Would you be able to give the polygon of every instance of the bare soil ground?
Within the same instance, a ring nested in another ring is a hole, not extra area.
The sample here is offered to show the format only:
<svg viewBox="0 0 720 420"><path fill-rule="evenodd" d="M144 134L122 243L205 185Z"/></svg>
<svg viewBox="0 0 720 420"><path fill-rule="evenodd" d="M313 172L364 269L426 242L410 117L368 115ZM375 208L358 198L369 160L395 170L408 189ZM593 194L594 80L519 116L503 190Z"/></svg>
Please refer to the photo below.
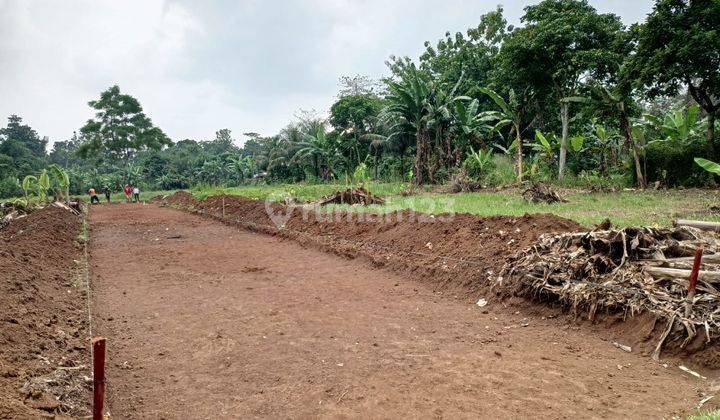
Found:
<svg viewBox="0 0 720 420"><path fill-rule="evenodd" d="M89 367L87 302L84 284L75 276L73 270L82 254L75 242L81 227L81 218L63 209L49 207L17 220L0 230L0 418L35 418L58 415L80 416L89 414L90 385L86 380L90 375Z"/></svg>
<svg viewBox="0 0 720 420"><path fill-rule="evenodd" d="M109 410L115 418L321 417L431 417L660 418L686 414L696 406L707 383L689 377L670 365L666 367L638 354L621 352L600 336L557 318L543 318L497 305L483 311L468 300L436 289L417 272L376 268L361 259L350 260L280 238L250 232L194 215L152 205L112 205L93 207L91 214L91 264L96 332L108 338L108 382Z"/></svg>

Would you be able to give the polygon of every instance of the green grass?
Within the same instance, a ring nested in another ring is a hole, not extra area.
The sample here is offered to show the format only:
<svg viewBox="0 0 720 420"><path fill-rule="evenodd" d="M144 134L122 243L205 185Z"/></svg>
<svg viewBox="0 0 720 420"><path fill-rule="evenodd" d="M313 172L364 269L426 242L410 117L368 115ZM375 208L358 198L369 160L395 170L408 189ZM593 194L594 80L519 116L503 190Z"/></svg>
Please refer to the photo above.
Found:
<svg viewBox="0 0 720 420"><path fill-rule="evenodd" d="M694 415L688 417L689 420L720 420L720 410L713 410L715 411L710 411L701 413Z"/></svg>
<svg viewBox="0 0 720 420"><path fill-rule="evenodd" d="M403 209L412 209L433 214L446 212L467 213L483 216L502 215L520 216L526 213L551 213L574 220L589 228L608 217L616 226L635 225L668 226L675 218L689 218L714 221L720 221L720 214L712 214L707 210L712 204L720 204L720 192L712 190L631 191L590 193L570 190L564 194L570 202L549 205L527 203L516 189L497 192L484 192L453 194L427 193L404 197L398 194L406 188L406 184L396 183L392 184L371 184L369 188L374 193L388 197L388 204L380 206L352 207L358 211L368 211L385 212ZM283 184L229 188L205 188L192 190L200 200L210 195L223 193L238 195L254 199L273 198L273 194L278 194L278 199L287 194L303 200L313 200L346 186L338 184L305 185L301 184ZM345 208L349 206L335 206Z"/></svg>
<svg viewBox="0 0 720 420"><path fill-rule="evenodd" d="M372 193L386 196L387 204L382 206L352 207L358 211L388 212L403 209L411 209L433 214L446 212L467 213L483 216L502 215L520 216L526 213L551 213L574 220L587 227L591 227L608 217L617 226L633 225L668 226L675 218L688 218L713 221L720 221L720 215L709 212L710 205L720 205L720 191L695 189L659 191L632 191L588 193L577 190L569 190L562 192L569 202L549 205L545 204L531 204L524 201L516 188L498 192L482 192L453 194L433 193L426 189L414 196L400 196L401 191L408 189L406 183L372 183L367 187ZM200 201L211 195L227 194L262 200L269 199L281 200L286 194L302 200L312 201L337 190L347 188L345 184L277 184L234 187L227 188L203 186L190 190ZM141 193L141 199L146 200L160 194L171 194L175 191L150 191ZM111 201L123 201L125 196L121 193L114 193ZM344 208L349 206L334 206Z"/></svg>
<svg viewBox="0 0 720 420"><path fill-rule="evenodd" d="M617 226L633 225L662 226L669 225L675 218L689 218L714 221L720 221L720 216L708 213L708 207L716 203L720 204L720 194L714 191L702 190L687 190L602 193L573 193L566 196L568 203L549 204L535 204L527 203L516 189L502 192L485 192L454 194L429 194L406 197L392 197L385 206L372 206L366 210L381 211L390 211L409 208L428 213L437 214L445 212L468 213L481 216L506 215L520 216L526 213L551 213L576 221L584 226L591 227L608 218Z"/></svg>
<svg viewBox="0 0 720 420"><path fill-rule="evenodd" d="M287 195L303 200L309 201L318 199L335 191L349 187L345 184L285 184L245 186L224 188L220 187L201 186L190 190L198 199L203 200L207 197L213 195L222 194L237 195L253 199L264 200L268 198L275 198L280 199ZM373 183L366 186L372 193L386 196L393 195L398 195L402 191L407 188L407 184L401 183Z"/></svg>

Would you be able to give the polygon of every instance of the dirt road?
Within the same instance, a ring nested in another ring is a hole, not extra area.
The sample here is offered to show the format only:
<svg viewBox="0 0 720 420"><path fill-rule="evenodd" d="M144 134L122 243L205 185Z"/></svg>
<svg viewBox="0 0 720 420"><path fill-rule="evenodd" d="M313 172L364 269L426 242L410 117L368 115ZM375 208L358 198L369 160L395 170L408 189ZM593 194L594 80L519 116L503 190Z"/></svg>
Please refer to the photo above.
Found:
<svg viewBox="0 0 720 420"><path fill-rule="evenodd" d="M466 301L436 293L421 283L357 262L303 247L293 242L247 232L189 214L156 206L119 204L91 208L91 270L94 293L94 333L108 337L109 412L116 418L321 417L431 417L660 418L685 413L698 403L700 382L641 356L622 352L606 341L554 319L541 319L507 311L487 313Z"/></svg>

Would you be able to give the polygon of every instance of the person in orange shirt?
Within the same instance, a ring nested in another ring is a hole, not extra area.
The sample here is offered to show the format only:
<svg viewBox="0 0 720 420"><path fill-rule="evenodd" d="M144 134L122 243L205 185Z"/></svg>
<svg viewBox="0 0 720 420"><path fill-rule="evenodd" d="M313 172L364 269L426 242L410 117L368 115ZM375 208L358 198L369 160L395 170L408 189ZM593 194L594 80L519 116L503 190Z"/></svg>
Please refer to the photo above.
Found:
<svg viewBox="0 0 720 420"><path fill-rule="evenodd" d="M90 197L91 204L96 203L100 204L100 201L96 193L95 189L91 186L90 187L88 190L88 194Z"/></svg>

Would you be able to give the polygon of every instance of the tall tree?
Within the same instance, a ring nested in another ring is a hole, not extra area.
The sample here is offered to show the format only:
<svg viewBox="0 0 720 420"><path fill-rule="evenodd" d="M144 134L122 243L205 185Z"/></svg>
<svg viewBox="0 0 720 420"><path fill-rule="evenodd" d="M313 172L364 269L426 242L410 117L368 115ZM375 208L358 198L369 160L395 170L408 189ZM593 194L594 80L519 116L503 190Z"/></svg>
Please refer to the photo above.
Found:
<svg viewBox="0 0 720 420"><path fill-rule="evenodd" d="M637 50L634 60L634 69L637 73L639 82L648 89L648 93L651 97L676 94L681 87L686 87L694 100L707 114L707 139L708 149L716 159L720 157L720 146L716 138L715 124L720 108L720 0L657 0L654 8L639 33Z"/></svg>
<svg viewBox="0 0 720 420"><path fill-rule="evenodd" d="M454 34L446 32L445 37L433 45L428 41L425 42L425 50L419 57L420 68L431 74L433 78L453 85L462 79L458 91L480 100L484 99L477 88L488 85L490 75L493 69L492 60L499 50L502 41L512 26L508 26L503 16L503 8L499 5L495 10L481 16L479 24L475 27L468 29L466 34L459 32Z"/></svg>
<svg viewBox="0 0 720 420"><path fill-rule="evenodd" d="M329 122L337 132L342 134L344 145L343 149L348 149L352 151L356 160L356 164L361 163L365 157L360 154L360 149L366 149L369 145L362 142L363 136L372 130L372 126L376 119L382 107L381 99L376 96L371 94L362 94L358 95L349 95L343 96L331 106Z"/></svg>
<svg viewBox="0 0 720 420"><path fill-rule="evenodd" d="M34 155L38 157L44 157L46 152L48 141L46 137L41 139L38 135L36 131L26 124L22 124L22 118L14 114L8 117L8 123L6 128L0 129L0 134L8 139L16 140L21 143Z"/></svg>
<svg viewBox="0 0 720 420"><path fill-rule="evenodd" d="M146 116L138 100L129 95L121 93L119 87L116 85L103 92L98 100L93 100L87 104L96 111L95 118L91 119L80 129L85 140L77 151L83 158L102 158L108 161L121 161L125 170L129 171L132 159L138 151L149 149L160 150L163 146L173 144L161 129L153 125L151 119Z"/></svg>
<svg viewBox="0 0 720 420"><path fill-rule="evenodd" d="M524 15L521 20L526 26L517 29L509 36L503 45L499 58L508 73L513 72L524 79L526 83L540 89L551 86L556 102L559 106L562 126L562 135L559 162L559 180L564 178L569 133L570 107L573 97L577 95L583 79L590 75L599 80L604 79L609 70L621 59L620 53L611 48L624 28L619 17L613 14L600 14L585 0L545 0L538 4L526 7Z"/></svg>

